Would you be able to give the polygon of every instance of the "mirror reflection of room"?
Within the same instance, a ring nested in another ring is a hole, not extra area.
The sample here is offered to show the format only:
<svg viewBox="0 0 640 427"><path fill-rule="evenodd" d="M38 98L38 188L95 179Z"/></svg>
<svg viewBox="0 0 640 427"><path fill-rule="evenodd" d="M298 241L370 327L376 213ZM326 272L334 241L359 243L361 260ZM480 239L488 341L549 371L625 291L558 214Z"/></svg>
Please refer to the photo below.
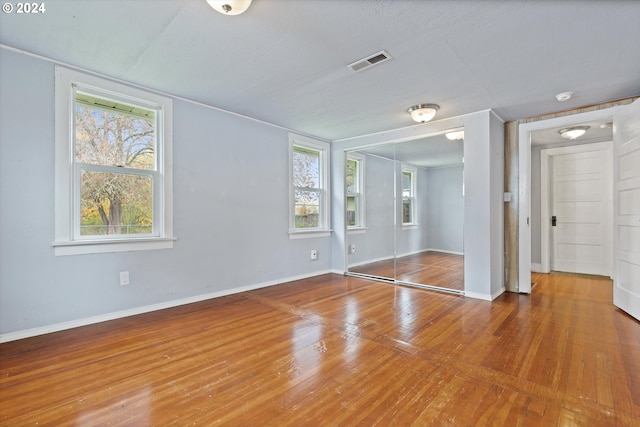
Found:
<svg viewBox="0 0 640 427"><path fill-rule="evenodd" d="M347 244L345 250L348 263L348 273L460 293L464 291L463 220L464 216L463 159L463 130L458 128L455 131L407 142L393 143L347 152L346 212L347 226Z"/></svg>
<svg viewBox="0 0 640 427"><path fill-rule="evenodd" d="M395 220L394 215L395 189L393 145L384 145L375 149L354 151L347 153L346 190L346 200L347 244L346 250L349 272L374 278L394 281L395 273Z"/></svg>

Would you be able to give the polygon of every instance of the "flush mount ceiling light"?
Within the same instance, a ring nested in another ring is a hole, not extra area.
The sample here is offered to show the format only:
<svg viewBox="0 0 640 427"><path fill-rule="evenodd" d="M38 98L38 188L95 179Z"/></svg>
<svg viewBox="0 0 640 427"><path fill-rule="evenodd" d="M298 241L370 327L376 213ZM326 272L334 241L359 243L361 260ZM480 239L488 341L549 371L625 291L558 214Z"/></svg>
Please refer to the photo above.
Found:
<svg viewBox="0 0 640 427"><path fill-rule="evenodd" d="M559 131L560 135L564 138L568 139L573 140L585 134L586 132L589 128L589 126L574 126L572 127L563 129Z"/></svg>
<svg viewBox="0 0 640 427"><path fill-rule="evenodd" d="M207 0L207 3L215 10L225 15L238 15L246 11L249 7L252 1L253 0Z"/></svg>
<svg viewBox="0 0 640 427"><path fill-rule="evenodd" d="M424 123L430 121L434 117L436 113L439 108L439 106L435 104L419 104L411 107L407 110L413 120L419 123Z"/></svg>
<svg viewBox="0 0 640 427"><path fill-rule="evenodd" d="M572 92L563 92L556 95L556 99L560 102L563 102L568 100L571 99L574 93Z"/></svg>
<svg viewBox="0 0 640 427"><path fill-rule="evenodd" d="M456 141L464 139L464 131L462 130L458 131L455 131L449 132L445 134L446 138L452 141Z"/></svg>

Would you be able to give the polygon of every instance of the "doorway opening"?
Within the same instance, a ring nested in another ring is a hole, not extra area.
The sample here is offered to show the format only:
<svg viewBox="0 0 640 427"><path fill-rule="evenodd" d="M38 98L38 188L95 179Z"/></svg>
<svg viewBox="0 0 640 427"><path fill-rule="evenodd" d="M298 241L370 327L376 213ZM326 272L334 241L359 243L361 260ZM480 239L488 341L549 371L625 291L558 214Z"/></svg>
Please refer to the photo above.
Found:
<svg viewBox="0 0 640 427"><path fill-rule="evenodd" d="M611 108L593 111L522 124L518 127L519 175L518 226L518 275L519 293L531 293L531 268L543 270L543 264L542 227L542 212L540 208L542 203L541 174L541 150L547 149L610 141L612 140L612 133L611 124L613 120L613 113ZM589 130L585 136L577 140L569 141L563 139L560 135L559 130L576 125L589 125ZM545 226L549 226L551 218L544 218ZM545 231L545 237L549 236L550 231Z"/></svg>

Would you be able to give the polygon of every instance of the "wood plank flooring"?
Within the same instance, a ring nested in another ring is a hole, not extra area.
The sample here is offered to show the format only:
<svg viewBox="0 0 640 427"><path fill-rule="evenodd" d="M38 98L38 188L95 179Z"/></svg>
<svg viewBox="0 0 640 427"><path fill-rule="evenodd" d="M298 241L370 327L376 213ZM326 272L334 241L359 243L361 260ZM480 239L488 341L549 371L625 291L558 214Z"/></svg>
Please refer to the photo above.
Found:
<svg viewBox="0 0 640 427"><path fill-rule="evenodd" d="M395 278L400 281L434 286L463 291L464 287L464 260L462 255L452 254L434 251L428 251L401 257L394 260L385 260L350 268L352 272L391 279Z"/></svg>
<svg viewBox="0 0 640 427"><path fill-rule="evenodd" d="M432 251L411 255L398 258L396 265L396 274L397 280L413 283L430 285L445 288L464 291L464 261L462 255L458 255Z"/></svg>
<svg viewBox="0 0 640 427"><path fill-rule="evenodd" d="M640 323L613 307L610 280L561 274L533 275L536 285L531 296L504 294L493 303L363 279L330 274L203 302L13 342L0 344L0 426L50 425L55 426L165 426L169 425L290 426L640 426Z"/></svg>

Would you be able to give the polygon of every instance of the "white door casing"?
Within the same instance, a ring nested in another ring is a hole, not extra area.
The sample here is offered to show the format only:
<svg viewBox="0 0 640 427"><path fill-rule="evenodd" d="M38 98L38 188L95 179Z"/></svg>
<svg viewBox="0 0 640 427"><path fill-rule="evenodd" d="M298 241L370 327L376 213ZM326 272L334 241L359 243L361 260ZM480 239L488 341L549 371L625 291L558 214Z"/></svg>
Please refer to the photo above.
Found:
<svg viewBox="0 0 640 427"><path fill-rule="evenodd" d="M529 223L531 204L531 132L550 128L571 126L580 123L599 120L606 121L611 121L612 109L601 109L577 114L520 124L518 128L518 163L519 167L518 178L518 255L518 292L523 293L531 293L531 231Z"/></svg>
<svg viewBox="0 0 640 427"><path fill-rule="evenodd" d="M544 271L549 271L549 229L552 229L552 249L553 269L557 271L611 276L613 227L612 222L613 201L612 196L612 142L605 142L548 149L541 152L541 177L547 177L546 169L551 169L551 205L549 210L547 191L548 184L544 178L541 186L542 194L542 262ZM556 226L551 225L553 216L556 216Z"/></svg>
<svg viewBox="0 0 640 427"><path fill-rule="evenodd" d="M633 104L617 108L614 115L614 280L613 299L615 305L640 321L640 100L636 100Z"/></svg>

